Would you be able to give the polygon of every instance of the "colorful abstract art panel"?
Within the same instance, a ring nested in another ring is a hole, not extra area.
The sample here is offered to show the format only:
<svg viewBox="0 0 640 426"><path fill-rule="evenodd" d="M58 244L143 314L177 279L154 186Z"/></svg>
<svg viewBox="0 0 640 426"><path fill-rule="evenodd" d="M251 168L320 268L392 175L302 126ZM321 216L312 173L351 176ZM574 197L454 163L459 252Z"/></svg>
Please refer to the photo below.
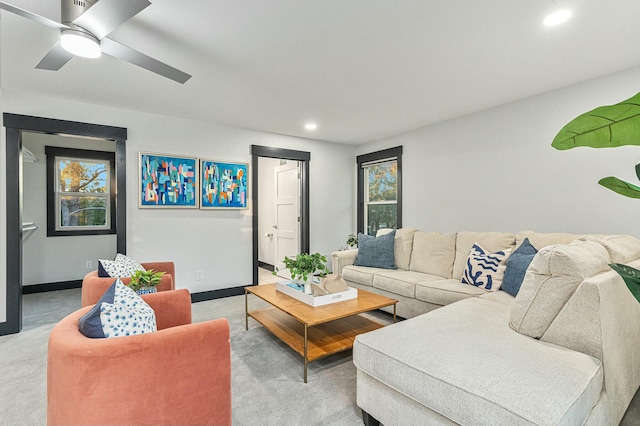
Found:
<svg viewBox="0 0 640 426"><path fill-rule="evenodd" d="M140 153L140 208L150 207L197 208L198 180L198 159L193 157L185 157L169 155L146 153Z"/></svg>
<svg viewBox="0 0 640 426"><path fill-rule="evenodd" d="M201 176L201 191L200 208L220 208L243 209L248 208L248 193L247 178L248 164L244 163L235 163L207 160L202 159L200 164Z"/></svg>

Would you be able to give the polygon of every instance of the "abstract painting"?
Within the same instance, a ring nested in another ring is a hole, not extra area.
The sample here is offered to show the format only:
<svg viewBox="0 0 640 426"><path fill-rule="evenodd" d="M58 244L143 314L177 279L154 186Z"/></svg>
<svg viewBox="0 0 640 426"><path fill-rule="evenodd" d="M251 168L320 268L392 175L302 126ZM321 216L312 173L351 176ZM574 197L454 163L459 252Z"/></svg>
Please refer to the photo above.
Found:
<svg viewBox="0 0 640 426"><path fill-rule="evenodd" d="M197 208L198 195L198 159L194 157L186 157L171 155L148 153L141 153L139 158L140 176L140 202L139 207L144 208L158 207L163 208Z"/></svg>
<svg viewBox="0 0 640 426"><path fill-rule="evenodd" d="M248 168L248 163L237 163L207 160L201 159L200 166L201 174L200 205L200 209L213 208L242 209L248 208L248 192L247 187L248 178L247 174Z"/></svg>

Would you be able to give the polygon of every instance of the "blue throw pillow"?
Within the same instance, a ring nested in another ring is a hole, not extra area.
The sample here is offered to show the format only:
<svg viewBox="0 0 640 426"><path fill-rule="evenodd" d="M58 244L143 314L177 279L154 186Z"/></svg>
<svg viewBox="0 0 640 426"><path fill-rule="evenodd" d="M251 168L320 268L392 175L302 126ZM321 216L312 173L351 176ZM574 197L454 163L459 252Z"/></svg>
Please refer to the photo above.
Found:
<svg viewBox="0 0 640 426"><path fill-rule="evenodd" d="M354 266L360 266L375 267L387 269L397 269L395 262L394 246L396 230L391 231L393 232L377 237L378 238L360 233L358 235L358 252Z"/></svg>
<svg viewBox="0 0 640 426"><path fill-rule="evenodd" d="M515 297L519 291L524 279L526 271L538 251L530 242L526 237L521 245L515 250L507 261L507 264L503 280L503 283L500 289L505 291Z"/></svg>
<svg viewBox="0 0 640 426"><path fill-rule="evenodd" d="M102 338L126 336L153 332L157 330L155 313L152 308L134 291L122 283L120 279L117 279L94 306L79 319L78 326L80 332L87 337L94 338Z"/></svg>

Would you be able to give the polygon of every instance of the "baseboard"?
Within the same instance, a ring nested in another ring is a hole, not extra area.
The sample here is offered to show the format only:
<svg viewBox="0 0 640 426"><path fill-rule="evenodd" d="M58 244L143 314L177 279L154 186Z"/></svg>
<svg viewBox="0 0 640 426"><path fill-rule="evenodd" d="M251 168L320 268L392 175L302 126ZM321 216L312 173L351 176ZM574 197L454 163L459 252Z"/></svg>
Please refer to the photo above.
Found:
<svg viewBox="0 0 640 426"><path fill-rule="evenodd" d="M211 300L228 297L234 296L241 295L245 293L244 286L236 287L195 293L191 294L192 303L194 303Z"/></svg>
<svg viewBox="0 0 640 426"><path fill-rule="evenodd" d="M66 281L60 282L39 284L22 286L22 294L29 294L45 292L61 290L74 289L82 287L82 280L72 280L70 281Z"/></svg>
<svg viewBox="0 0 640 426"><path fill-rule="evenodd" d="M258 266L261 268L266 269L270 271L274 271L275 269L274 265L269 264L264 262L258 261Z"/></svg>

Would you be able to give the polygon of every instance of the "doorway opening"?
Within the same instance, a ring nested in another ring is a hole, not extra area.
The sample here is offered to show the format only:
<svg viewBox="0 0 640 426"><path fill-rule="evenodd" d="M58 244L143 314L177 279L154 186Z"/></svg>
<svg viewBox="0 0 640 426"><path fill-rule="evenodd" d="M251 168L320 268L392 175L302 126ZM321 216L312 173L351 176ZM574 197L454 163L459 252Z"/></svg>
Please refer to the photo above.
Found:
<svg viewBox="0 0 640 426"><path fill-rule="evenodd" d="M126 155L125 144L127 137L127 129L116 127L46 118L4 113L3 120L6 131L6 240L6 321L0 324L0 335L16 333L22 329L23 253L23 132L71 136L106 140L115 145L116 201L116 250L126 255Z"/></svg>
<svg viewBox="0 0 640 426"><path fill-rule="evenodd" d="M253 285L269 281L269 271L275 267L282 268L284 256L294 256L299 253L309 253L309 170L310 152L251 145L252 165L253 247Z"/></svg>

